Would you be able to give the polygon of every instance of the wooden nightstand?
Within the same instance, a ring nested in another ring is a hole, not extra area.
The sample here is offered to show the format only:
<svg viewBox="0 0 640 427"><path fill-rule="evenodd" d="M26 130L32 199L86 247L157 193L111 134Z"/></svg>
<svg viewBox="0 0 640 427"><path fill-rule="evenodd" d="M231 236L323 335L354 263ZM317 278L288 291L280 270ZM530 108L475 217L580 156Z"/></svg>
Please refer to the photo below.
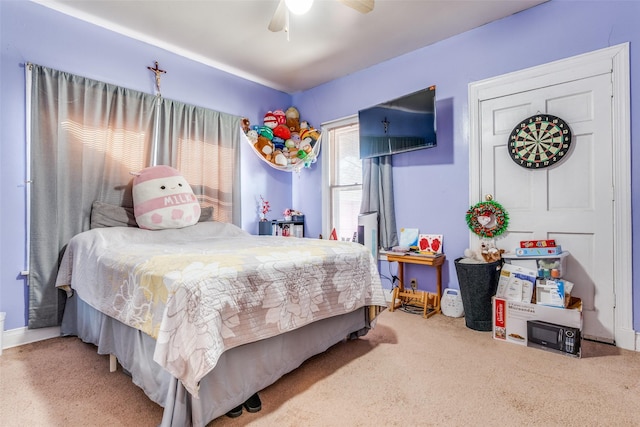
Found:
<svg viewBox="0 0 640 427"><path fill-rule="evenodd" d="M423 318L427 318L441 311L440 307L440 303L442 292L442 266L446 258L444 254L437 256L429 256L402 254L397 255L387 254L387 258L388 262L398 262L398 277L400 285L394 289L390 309L391 313L403 303L414 305L423 308ZM404 264L415 264L424 265L436 268L437 273L435 294L429 292L416 290L406 290L404 287ZM395 303L399 299L401 303Z"/></svg>

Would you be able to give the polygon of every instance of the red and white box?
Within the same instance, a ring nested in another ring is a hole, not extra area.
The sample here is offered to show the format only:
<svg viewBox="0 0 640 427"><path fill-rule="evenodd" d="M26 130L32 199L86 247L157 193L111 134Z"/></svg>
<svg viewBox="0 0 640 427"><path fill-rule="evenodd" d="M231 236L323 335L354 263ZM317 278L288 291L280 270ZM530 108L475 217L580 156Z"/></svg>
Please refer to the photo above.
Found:
<svg viewBox="0 0 640 427"><path fill-rule="evenodd" d="M561 308L521 302L509 301L497 297L493 297L493 338L497 340L522 345L527 345L527 320L539 320L582 330L583 321L582 302L579 298L572 297L571 302L568 308Z"/></svg>
<svg viewBox="0 0 640 427"><path fill-rule="evenodd" d="M523 248L538 248L555 247L556 243L554 239L551 239L547 240L533 240L521 241L520 243L520 247Z"/></svg>

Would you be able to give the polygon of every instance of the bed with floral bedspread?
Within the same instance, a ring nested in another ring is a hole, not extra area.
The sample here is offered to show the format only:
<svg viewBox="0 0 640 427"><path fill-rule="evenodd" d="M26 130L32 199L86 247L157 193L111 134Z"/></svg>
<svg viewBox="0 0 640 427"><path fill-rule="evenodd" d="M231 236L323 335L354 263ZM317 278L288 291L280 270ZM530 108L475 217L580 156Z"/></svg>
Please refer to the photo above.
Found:
<svg viewBox="0 0 640 427"><path fill-rule="evenodd" d="M182 383L189 393L197 397L200 380L215 367L220 355L227 350L294 330L314 322L347 313L368 306L383 308L386 304L375 259L364 246L350 242L251 235L230 224L215 222L203 222L186 228L153 231L126 227L98 228L76 235L69 243L60 265L56 286L77 295L90 306L128 326L144 332L156 340L153 359Z"/></svg>

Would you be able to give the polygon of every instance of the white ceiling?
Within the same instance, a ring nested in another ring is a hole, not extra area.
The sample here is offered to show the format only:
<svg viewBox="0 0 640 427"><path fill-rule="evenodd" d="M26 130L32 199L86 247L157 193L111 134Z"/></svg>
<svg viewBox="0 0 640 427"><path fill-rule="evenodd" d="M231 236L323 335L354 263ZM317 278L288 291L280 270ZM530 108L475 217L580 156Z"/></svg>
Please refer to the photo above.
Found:
<svg viewBox="0 0 640 427"><path fill-rule="evenodd" d="M357 71L540 4L548 0L376 0L374 11L363 15L336 0L316 0L308 13L302 16L290 15L290 32L270 32L267 27L280 0L33 0L46 6L242 77L288 93L303 91Z"/></svg>

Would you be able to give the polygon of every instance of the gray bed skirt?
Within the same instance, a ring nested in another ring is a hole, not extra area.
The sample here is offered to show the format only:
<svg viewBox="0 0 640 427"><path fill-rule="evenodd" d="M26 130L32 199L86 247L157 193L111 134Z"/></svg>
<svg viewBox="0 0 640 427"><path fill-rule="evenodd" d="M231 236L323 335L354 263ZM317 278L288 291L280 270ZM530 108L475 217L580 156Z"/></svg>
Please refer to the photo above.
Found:
<svg viewBox="0 0 640 427"><path fill-rule="evenodd" d="M149 398L164 408L161 426L168 427L203 426L245 401L253 394L276 382L281 377L299 366L307 359L326 350L349 336L363 336L368 330L365 308L343 315L322 320L281 335L231 349L222 354L215 368L200 383L199 399L192 397L178 380L153 361L155 340L142 332L127 326L84 303L77 295L67 299L61 330L63 336L77 336L84 341L96 345L100 354L114 354L123 368L130 373L134 383L145 391Z"/></svg>

